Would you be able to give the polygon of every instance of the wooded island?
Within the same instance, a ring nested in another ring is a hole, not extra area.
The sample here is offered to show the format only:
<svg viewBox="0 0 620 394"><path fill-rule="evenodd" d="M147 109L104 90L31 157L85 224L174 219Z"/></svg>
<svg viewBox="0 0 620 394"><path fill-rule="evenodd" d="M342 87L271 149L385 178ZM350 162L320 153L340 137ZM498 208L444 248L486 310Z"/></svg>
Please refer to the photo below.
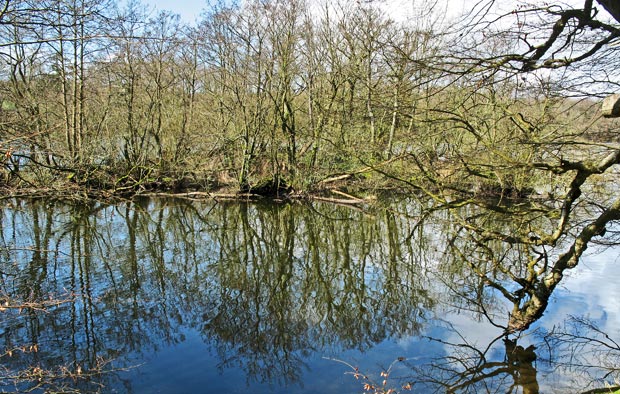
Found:
<svg viewBox="0 0 620 394"><path fill-rule="evenodd" d="M447 187L451 193L506 196L557 195L565 192L561 175L576 169L576 162L618 151L617 122L601 119L601 100L615 91L619 82L611 71L618 63L616 40L620 35L613 7L605 1L585 1L583 8L513 3L508 9L491 1L477 3L468 14L448 19L446 6L434 1L415 2L397 21L381 2L339 2L319 5L301 0L255 1L211 4L192 27L182 23L178 16L165 11L154 15L140 2L78 0L6 1L1 6L0 148L3 152L1 185L9 195L18 191L63 195L81 193L96 197L129 196L151 192L215 192L297 196L328 189L338 181L368 191L383 189L425 190L432 194Z"/></svg>

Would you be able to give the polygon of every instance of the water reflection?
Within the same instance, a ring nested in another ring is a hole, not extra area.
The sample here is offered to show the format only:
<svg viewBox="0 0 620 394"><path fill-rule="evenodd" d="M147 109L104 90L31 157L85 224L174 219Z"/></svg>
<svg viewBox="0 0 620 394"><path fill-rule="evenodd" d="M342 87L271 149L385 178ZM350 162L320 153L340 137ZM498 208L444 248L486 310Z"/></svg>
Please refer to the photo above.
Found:
<svg viewBox="0 0 620 394"><path fill-rule="evenodd" d="M444 327L457 341L453 342L444 338L434 337L429 339L442 345L445 354L419 360L403 360L400 367L394 371L386 388L412 387L414 392L471 393L488 393L492 392L534 394L543 393L611 393L620 389L618 384L620 355L619 343L588 318L568 317L561 326L555 326L549 330L539 328L529 335L521 338L510 339L502 335L481 343L473 343L467 340L467 333L457 331L451 324ZM618 339L618 331L613 331Z"/></svg>
<svg viewBox="0 0 620 394"><path fill-rule="evenodd" d="M424 321L424 315L433 305L419 261L398 240L408 224L387 212L379 219L341 208L327 207L308 209L297 205L197 204L166 201L144 201L135 204L74 206L19 202L3 211L3 290L5 297L26 302L64 294L75 296L74 301L59 305L46 314L28 309L28 316L6 316L3 344L8 349L15 343L38 346L38 352L22 353L19 360L9 357L13 370L36 364L45 369L63 366L84 371L98 368L102 360L115 359L120 368L140 361L140 353L183 341L183 327L191 327L199 332L205 342L213 345L221 360L220 368L241 368L253 380L291 384L299 379L305 355L332 347L366 349L388 337L416 335Z"/></svg>
<svg viewBox="0 0 620 394"><path fill-rule="evenodd" d="M446 212L424 218L421 206L404 201L367 212L332 205L191 203L178 200L142 200L114 205L66 205L49 202L14 201L0 210L1 298L12 303L1 313L0 348L7 350L2 359L6 384L16 385L19 390L35 387L42 381L56 389L134 392L133 370L149 370L148 356L162 353L187 370L214 382L217 374L236 369L246 378L242 386L269 391L303 392L305 374L316 369L316 356L344 357L352 350L374 362L381 357L395 357L393 353L371 356L385 344L408 341L417 347L429 337L438 345L431 354L401 363L415 393L431 388L447 392L480 392L485 387L521 387L524 393L538 392L539 345L505 337L483 317L495 322L506 316L506 304L484 276L460 256L478 256L481 263L496 250L486 248L487 256L458 236L463 228ZM205 344L216 360L213 372L170 350L181 344L196 341ZM441 323L457 312L461 315L452 321L469 322L483 328L465 329ZM11 309L12 304L39 303L49 300L62 302L39 308ZM468 341L472 333L480 334L488 344L482 348ZM502 252L506 262L510 255L522 252L517 248ZM493 279L507 278L506 271L498 270ZM50 374L39 380L36 374L40 370ZM191 391L196 388L176 386L177 391ZM490 264L485 270L497 270L498 264ZM220 392L232 391L231 387L222 386ZM165 385L155 377L153 385Z"/></svg>
<svg viewBox="0 0 620 394"><path fill-rule="evenodd" d="M506 338L494 338L490 343L477 346L466 341L453 343L440 338L429 338L443 345L446 354L431 359L420 364L416 364L407 359L395 360L401 365L390 372L390 382L383 381L377 386L382 386L379 392L387 392L391 389L400 391L458 393L475 393L498 392L532 394L540 393L537 374L536 363L537 357L534 345L530 345L526 348L518 344L518 341Z"/></svg>

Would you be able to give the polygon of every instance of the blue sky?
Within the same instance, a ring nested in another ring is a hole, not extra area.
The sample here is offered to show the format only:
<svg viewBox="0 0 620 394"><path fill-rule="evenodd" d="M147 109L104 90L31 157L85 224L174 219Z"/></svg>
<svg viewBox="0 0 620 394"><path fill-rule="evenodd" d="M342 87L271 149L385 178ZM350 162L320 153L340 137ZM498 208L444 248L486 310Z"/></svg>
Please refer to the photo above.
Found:
<svg viewBox="0 0 620 394"><path fill-rule="evenodd" d="M209 0L142 0L142 2L150 7L155 7L159 10L168 10L180 15L183 22L192 24L196 19L200 18L201 11L207 7ZM385 10L396 20L401 20L406 19L411 16L414 8L419 8L420 4L424 4L423 0L390 0L384 3ZM446 5L446 1L451 5L442 11L448 16L452 16L465 10L465 4L469 2L474 2L474 0L445 0L438 3ZM447 6L440 5L439 9ZM308 4L314 4L311 0Z"/></svg>
<svg viewBox="0 0 620 394"><path fill-rule="evenodd" d="M159 10L168 10L180 15L182 20L188 23L193 23L200 15L203 8L206 8L207 2L206 0L149 0L144 2L145 4L156 7Z"/></svg>

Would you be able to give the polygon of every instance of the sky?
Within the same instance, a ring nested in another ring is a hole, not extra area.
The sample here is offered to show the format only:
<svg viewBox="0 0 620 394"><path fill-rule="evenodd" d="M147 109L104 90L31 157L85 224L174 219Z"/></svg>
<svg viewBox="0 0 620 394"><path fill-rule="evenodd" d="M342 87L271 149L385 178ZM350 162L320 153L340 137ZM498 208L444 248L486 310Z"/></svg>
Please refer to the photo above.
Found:
<svg viewBox="0 0 620 394"><path fill-rule="evenodd" d="M145 0L144 3L151 7L155 7L158 10L167 10L180 15L182 21L191 24L200 17L201 11L207 7L208 0ZM386 9L396 20L406 18L407 16L417 4L426 2L423 0L389 0L384 2ZM463 11L465 2L473 0L449 0L448 13L456 14ZM312 4L311 0L308 4Z"/></svg>
<svg viewBox="0 0 620 394"><path fill-rule="evenodd" d="M206 7L207 1L205 0L148 0L143 2L158 9L156 10L167 10L180 15L183 22L192 23L199 18L202 10Z"/></svg>
<svg viewBox="0 0 620 394"><path fill-rule="evenodd" d="M199 19L201 11L207 7L208 0L143 0L143 3L158 10L167 10L180 15L182 21L191 24L197 19ZM423 4L426 0L386 0L384 3L388 11L396 20L406 18L410 10L418 4ZM448 2L449 5L446 10L447 17L453 17L465 11L479 1L477 0L443 0ZM573 4L581 4L582 0L565 0L564 3ZM506 2L510 7L515 4L511 1ZM534 0L544 4L544 0ZM309 0L309 4L313 4L313 0Z"/></svg>

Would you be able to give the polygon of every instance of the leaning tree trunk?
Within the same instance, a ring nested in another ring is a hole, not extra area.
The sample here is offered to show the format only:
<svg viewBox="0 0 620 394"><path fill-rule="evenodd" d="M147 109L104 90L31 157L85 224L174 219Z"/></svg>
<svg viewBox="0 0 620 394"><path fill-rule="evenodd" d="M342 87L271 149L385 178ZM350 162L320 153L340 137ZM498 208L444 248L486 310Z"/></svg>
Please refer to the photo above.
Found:
<svg viewBox="0 0 620 394"><path fill-rule="evenodd" d="M594 237L605 233L606 225L613 220L620 220L620 197L613 202L609 208L601 213L598 218L583 228L574 241L568 251L560 255L550 271L542 278L535 277L525 288L525 292L529 297L525 302L517 301L510 315L507 328L507 332L516 332L528 329L530 325L542 316L553 292L562 279L565 271L576 267L581 257Z"/></svg>

